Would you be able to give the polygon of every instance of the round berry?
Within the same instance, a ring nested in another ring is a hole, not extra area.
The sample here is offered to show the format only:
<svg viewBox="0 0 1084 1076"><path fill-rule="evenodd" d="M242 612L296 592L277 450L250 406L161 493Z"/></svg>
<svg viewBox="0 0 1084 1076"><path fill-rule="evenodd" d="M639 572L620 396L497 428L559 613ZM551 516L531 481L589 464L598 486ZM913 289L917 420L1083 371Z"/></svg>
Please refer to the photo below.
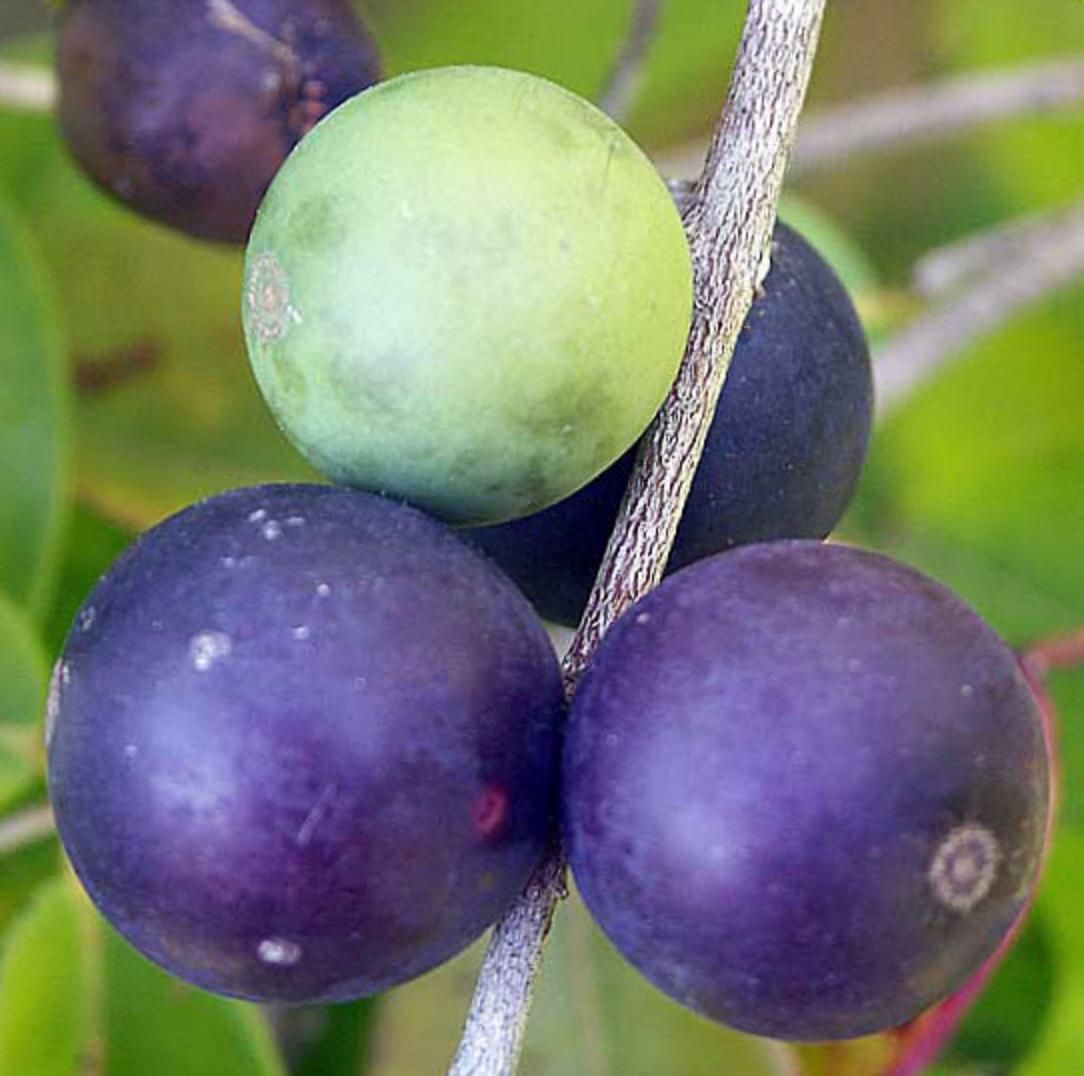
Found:
<svg viewBox="0 0 1084 1076"><path fill-rule="evenodd" d="M325 113L378 79L379 65L374 44L347 0L67 0L61 16L58 41L59 117L63 134L76 160L101 187L139 213L200 238L243 244L248 235L261 197L291 148Z"/></svg>
<svg viewBox="0 0 1084 1076"><path fill-rule="evenodd" d="M630 610L606 636L574 700L566 744L564 814L572 868L587 905L617 948L654 983L686 1006L745 1031L782 1039L817 1040L857 1036L901 1024L961 986L994 950L1025 905L1037 877L1048 817L1049 767L1041 720L1012 653L970 609L937 583L884 557L815 541L755 545L707 559L677 573Z"/></svg>
<svg viewBox="0 0 1084 1076"><path fill-rule="evenodd" d="M550 837L562 692L554 652L529 605L500 573L439 524L410 508L360 492L316 486L273 486L229 492L189 508L147 533L119 560L90 596L72 628L54 678L48 733L49 782L59 832L72 863L100 911L143 953L183 979L224 994L263 1001L340 1000L381 991L441 963L476 937L522 887Z"/></svg>
<svg viewBox="0 0 1084 1076"><path fill-rule="evenodd" d="M393 494L457 523L494 522L542 509L588 482L637 440L666 394L683 351L691 310L691 262L681 220L657 171L625 133L588 102L538 77L494 68L461 67L422 71L385 82L341 106L306 137L276 178L261 208L248 250L243 319L254 373L283 430L315 466L336 481Z"/></svg>
<svg viewBox="0 0 1084 1076"><path fill-rule="evenodd" d="M836 526L856 486L868 445L874 403L869 349L852 302L830 266L798 233L780 222L774 234L771 268L742 328L668 564L671 571L734 546L785 538L823 538ZM466 538L493 557L548 619L569 625L578 622L597 571L634 463L634 449L586 487L547 510L513 522L466 532Z"/></svg>

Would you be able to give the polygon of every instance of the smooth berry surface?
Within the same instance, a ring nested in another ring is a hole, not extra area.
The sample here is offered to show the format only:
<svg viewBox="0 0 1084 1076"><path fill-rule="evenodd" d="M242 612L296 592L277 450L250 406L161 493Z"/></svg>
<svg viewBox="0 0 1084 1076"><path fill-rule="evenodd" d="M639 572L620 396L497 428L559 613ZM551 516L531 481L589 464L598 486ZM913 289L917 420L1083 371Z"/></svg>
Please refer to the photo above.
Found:
<svg viewBox="0 0 1084 1076"><path fill-rule="evenodd" d="M810 541L746 546L679 571L629 611L606 636L574 700L565 751L564 815L572 870L588 906L615 946L664 992L703 1014L746 1031L783 1039L812 1040L852 1037L901 1024L961 986L991 953L1021 911L1035 882L1048 816L1049 772L1041 720L1012 654L976 614L939 584L882 556Z"/></svg>
<svg viewBox="0 0 1084 1076"><path fill-rule="evenodd" d="M347 0L68 0L61 13L58 37L59 119L67 144L82 167L105 190L141 214L201 238L242 244L247 238L261 197L293 145L329 110L376 81L380 67L374 43Z"/></svg>
<svg viewBox="0 0 1084 1076"><path fill-rule="evenodd" d="M741 332L670 558L670 570L738 545L784 538L823 538L835 527L854 491L865 456L871 427L873 395L869 350L853 304L831 267L798 233L781 222L775 230L771 267ZM634 463L632 450L590 485L541 513L498 526L469 530L465 536L492 556L510 574L545 617L559 623L575 624L583 610Z"/></svg>
<svg viewBox="0 0 1084 1076"><path fill-rule="evenodd" d="M456 524L491 523L540 510L586 484L635 442L664 398L682 355L691 312L691 261L681 220L655 167L619 127L585 100L541 78L498 68L460 67L420 71L382 83L341 106L306 137L277 176L261 208L248 249L243 313L249 353L257 381L284 431L312 463L335 481L393 494Z"/></svg>
<svg viewBox="0 0 1084 1076"><path fill-rule="evenodd" d="M313 486L273 486L229 492L187 509L146 534L110 570L79 613L54 676L48 731L48 776L59 832L76 871L99 908L135 947L176 975L215 992L263 1001L338 1000L377 992L437 965L477 937L521 888L549 836L555 812L556 730L563 698L553 649L526 601L500 573L439 524L413 509L360 492Z"/></svg>

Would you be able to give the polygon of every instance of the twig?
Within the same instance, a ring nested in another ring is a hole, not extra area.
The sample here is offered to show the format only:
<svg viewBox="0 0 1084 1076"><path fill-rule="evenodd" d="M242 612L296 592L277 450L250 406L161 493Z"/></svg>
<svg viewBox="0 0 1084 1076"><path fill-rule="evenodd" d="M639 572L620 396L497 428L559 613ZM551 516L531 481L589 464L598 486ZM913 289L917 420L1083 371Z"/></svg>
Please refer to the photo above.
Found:
<svg viewBox="0 0 1084 1076"><path fill-rule="evenodd" d="M692 255L696 288L693 318L686 355L670 395L641 445L640 455L586 611L562 668L569 693L606 628L628 607L661 579L734 345L758 284L766 273L770 238L787 158L811 71L825 0L750 0L729 96L693 201L685 217ZM497 925L486 954L451 1076L511 1076L517 1063L542 947L564 884L565 864L558 849L538 868L527 889Z"/></svg>
<svg viewBox="0 0 1084 1076"><path fill-rule="evenodd" d="M936 82L907 87L874 96L843 106L823 108L804 116L791 157L790 178L836 168L861 155L888 152L912 144L943 139L998 121L1084 106L1084 57L1065 61L1045 62L1013 69L967 73ZM704 152L702 139L671 149L661 156L664 169L685 177L697 168ZM677 180L680 195L685 180Z"/></svg>
<svg viewBox="0 0 1084 1076"><path fill-rule="evenodd" d="M1074 225L1084 207L1084 203L1057 211L1035 214L1000 224L951 244L933 250L921 257L912 270L912 285L916 293L926 299L939 298L995 270L1002 271L1006 266L1011 268L1021 255L1027 257L1031 251L1044 247L1048 241Z"/></svg>
<svg viewBox="0 0 1084 1076"><path fill-rule="evenodd" d="M623 122L631 109L643 79L646 61L653 43L663 0L633 0L630 24L623 44L598 100L599 107L619 122Z"/></svg>
<svg viewBox="0 0 1084 1076"><path fill-rule="evenodd" d="M966 74L937 83L894 91L811 116L801 127L792 159L792 174L805 173L836 166L857 155L894 149L919 141L943 138L1004 118L1049 112L1084 104L1084 58L1078 57L1066 61L1044 62L1023 68Z"/></svg>
<svg viewBox="0 0 1084 1076"><path fill-rule="evenodd" d="M37 65L0 62L0 106L34 112L47 112L53 109L56 98L56 83L51 71Z"/></svg>
<svg viewBox="0 0 1084 1076"><path fill-rule="evenodd" d="M1012 259L1003 264L993 264L985 275L893 336L877 353L876 367L878 415L885 416L950 361L964 354L970 344L1009 321L1012 317L1084 274L1084 204L1067 211L1058 211L1059 228L1039 227L1033 223L1029 243L1019 245Z"/></svg>
<svg viewBox="0 0 1084 1076"><path fill-rule="evenodd" d="M43 840L54 833L54 825L52 809L47 805L33 807L0 821L0 856L4 856L20 850L29 845Z"/></svg>

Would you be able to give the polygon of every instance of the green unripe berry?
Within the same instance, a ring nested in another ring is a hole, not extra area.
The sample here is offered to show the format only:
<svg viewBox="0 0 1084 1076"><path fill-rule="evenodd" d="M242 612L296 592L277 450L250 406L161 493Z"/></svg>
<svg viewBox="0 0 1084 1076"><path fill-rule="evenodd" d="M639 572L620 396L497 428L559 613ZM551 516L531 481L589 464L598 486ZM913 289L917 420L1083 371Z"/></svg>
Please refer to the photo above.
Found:
<svg viewBox="0 0 1084 1076"><path fill-rule="evenodd" d="M681 221L655 168L617 125L584 100L543 79L502 69L464 67L422 71L383 83L341 105L301 142L270 187L248 245L244 310L245 330L254 373L282 428L311 462L332 479L404 498L454 523L494 522L539 510L573 492L619 457L643 432L673 380L688 330L692 291L689 253Z"/></svg>

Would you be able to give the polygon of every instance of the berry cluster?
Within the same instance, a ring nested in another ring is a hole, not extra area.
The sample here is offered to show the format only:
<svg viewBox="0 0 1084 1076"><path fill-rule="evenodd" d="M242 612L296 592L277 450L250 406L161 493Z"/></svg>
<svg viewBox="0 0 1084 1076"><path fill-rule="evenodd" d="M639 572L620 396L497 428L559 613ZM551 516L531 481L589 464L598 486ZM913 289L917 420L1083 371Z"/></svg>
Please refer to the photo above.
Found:
<svg viewBox="0 0 1084 1076"><path fill-rule="evenodd" d="M601 927L635 966L678 1001L738 1028L783 1038L849 1037L901 1023L961 985L999 944L1034 887L1047 827L1049 771L1041 721L1011 652L975 614L938 584L881 556L818 541L834 527L856 483L869 436L872 392L868 350L846 292L803 238L779 225L769 274L745 323L664 583L625 614L603 641L567 711L556 658L538 615L571 623L580 614L641 435L674 379L692 303L690 259L680 219L652 164L614 123L578 97L533 76L485 68L442 69L397 78L350 97L375 76L374 50L345 3L217 2L161 6L132 0L70 0L61 35L62 116L75 156L133 207L199 235L235 239L250 233L253 206L277 168L249 238L242 312L253 372L285 434L338 486L276 485L226 492L182 511L141 537L88 596L55 669L48 714L49 780L59 831L75 869L98 907L137 948L180 977L222 994L264 1001L344 1000L386 989L449 959L497 919L560 831L580 890ZM199 59L166 46L186 18ZM230 36L208 70L209 34ZM284 161L291 144L345 96Z"/></svg>

